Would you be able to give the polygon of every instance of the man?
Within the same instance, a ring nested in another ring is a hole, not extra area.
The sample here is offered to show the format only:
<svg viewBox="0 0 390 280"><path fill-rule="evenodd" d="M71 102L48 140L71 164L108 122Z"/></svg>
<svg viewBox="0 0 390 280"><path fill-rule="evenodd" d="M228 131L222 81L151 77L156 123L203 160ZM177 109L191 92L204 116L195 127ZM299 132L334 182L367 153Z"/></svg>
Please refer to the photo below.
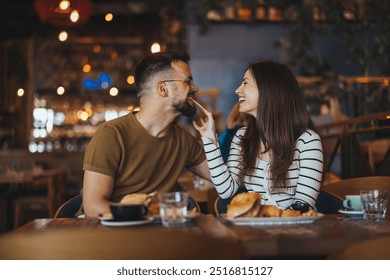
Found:
<svg viewBox="0 0 390 280"><path fill-rule="evenodd" d="M179 115L190 116L195 115L196 107L188 98L194 96L198 89L193 82L191 72L188 64L189 58L188 54L180 52L169 51L148 55L136 66L135 77L138 94L140 101L140 110L100 125L97 129L86 150L84 159L83 202L83 211L87 217L95 217L102 213L109 212L109 201L120 201L122 197L129 193L148 193L154 191L167 192L175 189L179 176L184 168L205 179L210 180L209 170L202 146L189 132L172 123Z"/></svg>

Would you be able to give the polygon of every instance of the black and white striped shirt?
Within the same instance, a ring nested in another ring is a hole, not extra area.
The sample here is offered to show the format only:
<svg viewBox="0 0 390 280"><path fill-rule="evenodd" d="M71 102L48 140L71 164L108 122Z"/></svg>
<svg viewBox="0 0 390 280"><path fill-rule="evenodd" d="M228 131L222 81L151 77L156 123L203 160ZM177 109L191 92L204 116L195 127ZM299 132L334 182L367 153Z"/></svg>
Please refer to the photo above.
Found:
<svg viewBox="0 0 390 280"><path fill-rule="evenodd" d="M314 208L321 184L323 173L323 156L321 140L318 134L313 131L308 129L297 139L295 149L293 162L289 168L287 178L285 178L286 186L281 187L273 186L270 177L269 162L258 159L256 165L254 173L244 178L244 182L246 189L250 192L257 192L261 193L261 204L266 205L275 205L283 209L287 208L296 201L304 201ZM246 128L240 128L234 137L230 148L228 160L225 166L219 147L212 143L209 138L202 137L204 147L211 175L212 181L221 198L230 198L236 193L239 187L238 180L238 175L241 169L240 148L240 137L244 135ZM270 191L271 186L273 190L272 194Z"/></svg>

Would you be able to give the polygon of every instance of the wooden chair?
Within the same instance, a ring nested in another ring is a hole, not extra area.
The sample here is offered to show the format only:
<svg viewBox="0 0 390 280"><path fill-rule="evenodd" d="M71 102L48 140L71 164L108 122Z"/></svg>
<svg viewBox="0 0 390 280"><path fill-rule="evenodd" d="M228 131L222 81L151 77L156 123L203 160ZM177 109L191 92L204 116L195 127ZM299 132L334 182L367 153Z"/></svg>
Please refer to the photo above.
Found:
<svg viewBox="0 0 390 280"><path fill-rule="evenodd" d="M197 213L201 213L201 209L199 203L189 195L188 197L188 201L187 208L189 210L193 210L195 207Z"/></svg>
<svg viewBox="0 0 390 280"><path fill-rule="evenodd" d="M327 259L336 260L390 260L390 235L380 237L366 240L360 242L354 243L348 246L341 250L329 255Z"/></svg>
<svg viewBox="0 0 390 280"><path fill-rule="evenodd" d="M76 216L76 214L80 208L82 203L82 199L81 195L78 195L73 197L60 206L56 212L54 216L54 218L75 218Z"/></svg>
<svg viewBox="0 0 390 280"><path fill-rule="evenodd" d="M43 171L37 175L29 176L29 178L22 190L19 197L13 198L14 218L14 228L15 228L35 218L53 217L58 204L62 201L64 186L65 174L66 170L62 169L49 169Z"/></svg>

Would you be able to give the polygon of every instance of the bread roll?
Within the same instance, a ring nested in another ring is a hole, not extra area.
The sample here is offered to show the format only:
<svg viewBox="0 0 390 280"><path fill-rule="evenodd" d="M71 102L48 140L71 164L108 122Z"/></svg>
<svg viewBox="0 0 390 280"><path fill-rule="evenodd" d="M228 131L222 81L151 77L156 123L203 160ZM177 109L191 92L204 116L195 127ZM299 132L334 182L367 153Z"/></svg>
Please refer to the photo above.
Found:
<svg viewBox="0 0 390 280"><path fill-rule="evenodd" d="M253 193L245 192L244 193L240 193L234 196L230 203L227 207L227 217L229 218L242 217L255 217L258 213L260 209L260 200L261 196L259 193L251 192Z"/></svg>
<svg viewBox="0 0 390 280"><path fill-rule="evenodd" d="M283 210L281 216L282 217L292 217L301 216L301 213L299 211L295 210Z"/></svg>
<svg viewBox="0 0 390 280"><path fill-rule="evenodd" d="M277 206L271 205L262 205L259 212L258 217L280 217L282 213L282 209L278 208Z"/></svg>
<svg viewBox="0 0 390 280"><path fill-rule="evenodd" d="M138 193L134 193L132 194L128 194L123 197L120 202L120 203L125 204L141 204L145 203L145 202L148 197L148 195L146 194Z"/></svg>

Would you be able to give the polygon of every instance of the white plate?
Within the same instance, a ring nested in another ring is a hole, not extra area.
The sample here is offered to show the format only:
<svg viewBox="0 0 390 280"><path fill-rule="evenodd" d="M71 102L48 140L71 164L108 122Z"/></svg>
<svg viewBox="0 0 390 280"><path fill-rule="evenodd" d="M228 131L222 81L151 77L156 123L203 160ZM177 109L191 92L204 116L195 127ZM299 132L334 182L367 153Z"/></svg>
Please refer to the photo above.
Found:
<svg viewBox="0 0 390 280"><path fill-rule="evenodd" d="M304 224L311 223L320 218L323 217L323 214L319 213L315 216L308 216L286 217L265 217L243 218L226 218L226 216L222 215L222 217L228 220L237 225L256 225L254 226L263 225L275 225L298 224Z"/></svg>
<svg viewBox="0 0 390 280"><path fill-rule="evenodd" d="M100 220L101 224L102 224L106 226L118 227L123 226L131 226L147 224L153 222L153 219L148 218L148 219L133 221L118 221L110 219L102 219Z"/></svg>
<svg viewBox="0 0 390 280"><path fill-rule="evenodd" d="M356 211L344 209L340 209L339 211L338 209L338 212L344 215L350 216L353 217L359 217L363 216L363 211Z"/></svg>

